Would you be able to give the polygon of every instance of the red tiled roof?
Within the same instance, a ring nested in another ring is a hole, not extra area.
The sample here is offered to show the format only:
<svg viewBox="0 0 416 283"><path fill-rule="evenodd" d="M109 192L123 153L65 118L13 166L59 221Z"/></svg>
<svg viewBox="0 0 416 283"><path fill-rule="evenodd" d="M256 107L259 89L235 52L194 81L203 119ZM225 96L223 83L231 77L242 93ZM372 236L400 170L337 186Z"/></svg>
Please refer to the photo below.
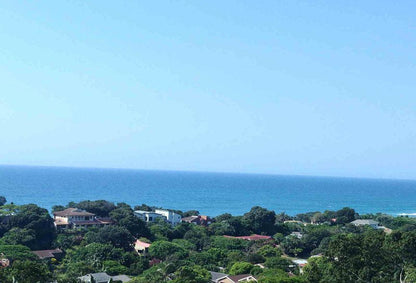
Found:
<svg viewBox="0 0 416 283"><path fill-rule="evenodd" d="M139 240L136 240L135 245L138 245L142 247L146 248L150 247L151 244L149 243L143 242Z"/></svg>

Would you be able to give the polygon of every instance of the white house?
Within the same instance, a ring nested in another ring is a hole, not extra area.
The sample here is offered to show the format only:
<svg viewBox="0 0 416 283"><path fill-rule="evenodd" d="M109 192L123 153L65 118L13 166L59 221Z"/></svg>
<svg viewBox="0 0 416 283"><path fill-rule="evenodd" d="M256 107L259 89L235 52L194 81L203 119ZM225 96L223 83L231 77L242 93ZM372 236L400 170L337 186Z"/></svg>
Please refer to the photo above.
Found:
<svg viewBox="0 0 416 283"><path fill-rule="evenodd" d="M174 212L167 210L157 209L154 211L148 211L138 210L134 211L134 215L138 217L144 221L150 223L154 222L158 219L162 218L173 226L175 226L181 222L181 216L178 214Z"/></svg>
<svg viewBox="0 0 416 283"><path fill-rule="evenodd" d="M161 218L165 218L164 215L151 211L136 210L135 212L134 210L134 215L139 218L146 222L150 222L150 223L154 222L158 219Z"/></svg>
<svg viewBox="0 0 416 283"><path fill-rule="evenodd" d="M174 212L168 210L156 209L155 212L162 215L167 219L165 220L173 226L175 226L180 223L181 223L181 219L182 219L181 215L178 214Z"/></svg>
<svg viewBox="0 0 416 283"><path fill-rule="evenodd" d="M356 226L363 226L367 225L375 229L385 228L380 226L379 227L379 222L375 221L371 219L358 219L350 223Z"/></svg>

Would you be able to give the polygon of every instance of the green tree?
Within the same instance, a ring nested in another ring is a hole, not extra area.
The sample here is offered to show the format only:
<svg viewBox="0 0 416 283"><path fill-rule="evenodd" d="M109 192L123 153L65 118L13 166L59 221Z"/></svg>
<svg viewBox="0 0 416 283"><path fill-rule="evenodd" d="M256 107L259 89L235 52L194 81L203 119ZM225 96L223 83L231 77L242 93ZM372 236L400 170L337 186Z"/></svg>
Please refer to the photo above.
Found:
<svg viewBox="0 0 416 283"><path fill-rule="evenodd" d="M338 224L342 224L349 223L355 220L355 216L356 214L355 210L347 207L345 207L341 209L337 211L336 210L335 216L337 225Z"/></svg>
<svg viewBox="0 0 416 283"><path fill-rule="evenodd" d="M286 254L293 256L297 256L303 253L304 248L304 244L302 240L295 236L287 236L282 242L280 246Z"/></svg>
<svg viewBox="0 0 416 283"><path fill-rule="evenodd" d="M40 207L34 204L29 204L27 205L23 205L19 207L18 211L15 215L11 216L8 223L9 229L15 227L23 229L28 229L34 232L35 239L30 246L30 248L35 250L46 249L50 248L56 236L53 220L46 209Z"/></svg>
<svg viewBox="0 0 416 283"><path fill-rule="evenodd" d="M0 254L4 254L6 258L7 258L12 261L18 260L22 261L27 260L36 260L37 256L31 252L29 248L25 246L21 245L0 245Z"/></svg>
<svg viewBox="0 0 416 283"><path fill-rule="evenodd" d="M77 208L82 209L95 214L98 216L103 217L107 217L109 216L111 211L113 211L116 207L114 203L104 200L98 200L94 201L86 200L73 205Z"/></svg>
<svg viewBox="0 0 416 283"><path fill-rule="evenodd" d="M41 263L33 261L26 260L24 261L17 261L13 262L10 272L10 277L15 279L18 283L23 283L48 282L51 275L46 264Z"/></svg>
<svg viewBox="0 0 416 283"><path fill-rule="evenodd" d="M258 254L259 254L266 258L269 257L274 257L279 256L281 255L281 251L277 248L275 246L269 245L264 245L258 250Z"/></svg>
<svg viewBox="0 0 416 283"><path fill-rule="evenodd" d="M247 226L251 228L253 232L258 234L265 233L270 235L274 234L275 229L274 225L276 218L275 211L270 211L264 208L258 206L254 206L248 213L244 214L243 218L247 225Z"/></svg>
<svg viewBox="0 0 416 283"><path fill-rule="evenodd" d="M183 266L178 269L175 273L176 278L171 282L175 283L209 283L211 278L211 276L209 272L205 269L200 266L195 265L193 266Z"/></svg>
<svg viewBox="0 0 416 283"><path fill-rule="evenodd" d="M127 251L132 250L132 246L135 240L135 239L126 228L117 226L106 226L101 228L96 232L91 231L86 234L85 238L88 243L94 243L92 242L101 243L109 243L118 248L122 248Z"/></svg>
<svg viewBox="0 0 416 283"><path fill-rule="evenodd" d="M136 238L145 237L150 238L151 234L149 229L144 221L134 215L133 211L130 207L126 206L121 206L110 212L110 216L113 220L117 222L118 225L125 228Z"/></svg>
<svg viewBox="0 0 416 283"><path fill-rule="evenodd" d="M304 278L297 276L293 277L289 277L287 273L282 270L278 269L265 269L261 274L257 276L258 278L258 282L261 283L302 283L307 282ZM309 283L318 283L313 281L312 281Z"/></svg>
<svg viewBox="0 0 416 283"><path fill-rule="evenodd" d="M163 260L164 260L169 256L176 253L182 253L180 254L186 253L184 249L178 245L167 241L155 241L149 248L149 252L150 256Z"/></svg>
<svg viewBox="0 0 416 283"><path fill-rule="evenodd" d="M230 275L249 274L254 265L250 263L246 262L237 262L233 264L230 269L229 272Z"/></svg>
<svg viewBox="0 0 416 283"><path fill-rule="evenodd" d="M124 274L128 273L129 269L125 266L123 266L120 262L113 260L107 260L102 263L103 267L103 270L109 274L110 275L115 275Z"/></svg>
<svg viewBox="0 0 416 283"><path fill-rule="evenodd" d="M36 237L35 232L31 229L24 229L16 227L14 227L4 234L2 238L0 239L0 243L11 245L19 245L32 246L36 246L36 241L35 243Z"/></svg>
<svg viewBox="0 0 416 283"><path fill-rule="evenodd" d="M267 267L271 269L279 269L287 271L291 271L290 270L289 266L293 263L289 260L285 258L279 257L269 257L271 258L267 258L264 265Z"/></svg>

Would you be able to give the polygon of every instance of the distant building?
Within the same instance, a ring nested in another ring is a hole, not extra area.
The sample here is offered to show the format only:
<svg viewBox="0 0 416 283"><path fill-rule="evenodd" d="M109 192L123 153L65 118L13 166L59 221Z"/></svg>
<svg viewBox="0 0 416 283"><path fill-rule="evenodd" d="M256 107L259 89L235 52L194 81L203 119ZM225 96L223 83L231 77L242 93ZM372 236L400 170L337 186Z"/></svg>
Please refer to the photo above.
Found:
<svg viewBox="0 0 416 283"><path fill-rule="evenodd" d="M249 274L240 274L242 275L229 276L229 275L224 278L218 280L217 283L233 283L252 282L257 282L257 280L253 275Z"/></svg>
<svg viewBox="0 0 416 283"><path fill-rule="evenodd" d="M168 210L156 209L155 212L164 216L165 216L167 222L171 224L173 226L175 226L180 223L182 218L179 214Z"/></svg>
<svg viewBox="0 0 416 283"><path fill-rule="evenodd" d="M293 232L289 235L291 236L298 237L296 238L301 239L303 236L304 235L300 232Z"/></svg>
<svg viewBox="0 0 416 283"><path fill-rule="evenodd" d="M138 240L136 240L134 248L138 254L142 255L146 255L148 252L148 250L151 245L152 244L148 243Z"/></svg>
<svg viewBox="0 0 416 283"><path fill-rule="evenodd" d="M131 281L131 278L126 275L123 275L111 276L104 272L100 272L102 273L93 273L85 275L81 277L78 277L78 280L83 283L101 283L120 282L127 282Z"/></svg>
<svg viewBox="0 0 416 283"><path fill-rule="evenodd" d="M157 219L164 218L164 216L158 213L151 211L136 210L135 212L134 210L134 215L139 218L146 222L151 223L155 222Z"/></svg>
<svg viewBox="0 0 416 283"><path fill-rule="evenodd" d="M3 253L1 253L0 256L0 268L8 267L10 264L10 262L8 258L7 259Z"/></svg>
<svg viewBox="0 0 416 283"><path fill-rule="evenodd" d="M211 224L212 222L211 218L207 216L203 215L199 215L197 216L191 216L182 218L182 222L185 222L194 224L203 226L207 226Z"/></svg>
<svg viewBox="0 0 416 283"><path fill-rule="evenodd" d="M108 218L99 218L95 216L95 214L86 211L81 209L75 208L68 208L62 211L58 211L53 213L54 217L54 221L55 227L59 230L72 229L81 228L96 227L109 225L114 224L112 220Z"/></svg>
<svg viewBox="0 0 416 283"><path fill-rule="evenodd" d="M228 274L217 272L210 271L211 277L211 282L216 283L217 283L221 280L226 278L228 275Z"/></svg>
<svg viewBox="0 0 416 283"><path fill-rule="evenodd" d="M378 222L371 219L358 219L353 221L350 223L356 226L367 226L367 225L375 229L384 229L385 227L380 226Z"/></svg>
<svg viewBox="0 0 416 283"><path fill-rule="evenodd" d="M50 259L54 258L59 260L60 259L63 257L63 253L62 250L58 249L53 249L55 250L36 250L31 252L38 256L38 258L42 260L45 259Z"/></svg>
<svg viewBox="0 0 416 283"><path fill-rule="evenodd" d="M225 235L223 236L227 238L241 239L251 241L265 240L269 240L273 238L270 236L261 235L253 234L255 235L247 236L236 236L238 237Z"/></svg>
<svg viewBox="0 0 416 283"><path fill-rule="evenodd" d="M181 216L178 214L174 212L167 210L157 209L154 211L148 211L138 210L134 211L134 215L139 218L146 222L150 223L154 222L158 219L162 218L173 226L175 226L181 222Z"/></svg>

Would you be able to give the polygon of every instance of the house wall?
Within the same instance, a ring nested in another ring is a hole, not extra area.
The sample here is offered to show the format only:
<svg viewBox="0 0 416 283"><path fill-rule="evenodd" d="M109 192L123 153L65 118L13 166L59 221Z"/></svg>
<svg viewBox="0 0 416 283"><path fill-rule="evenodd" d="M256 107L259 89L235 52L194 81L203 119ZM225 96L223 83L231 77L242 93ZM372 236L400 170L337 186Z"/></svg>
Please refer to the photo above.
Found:
<svg viewBox="0 0 416 283"><path fill-rule="evenodd" d="M155 212L162 215L166 217L167 221L173 225L174 226L180 223L182 218L181 217L180 215L171 211L166 210L162 210L156 209Z"/></svg>

